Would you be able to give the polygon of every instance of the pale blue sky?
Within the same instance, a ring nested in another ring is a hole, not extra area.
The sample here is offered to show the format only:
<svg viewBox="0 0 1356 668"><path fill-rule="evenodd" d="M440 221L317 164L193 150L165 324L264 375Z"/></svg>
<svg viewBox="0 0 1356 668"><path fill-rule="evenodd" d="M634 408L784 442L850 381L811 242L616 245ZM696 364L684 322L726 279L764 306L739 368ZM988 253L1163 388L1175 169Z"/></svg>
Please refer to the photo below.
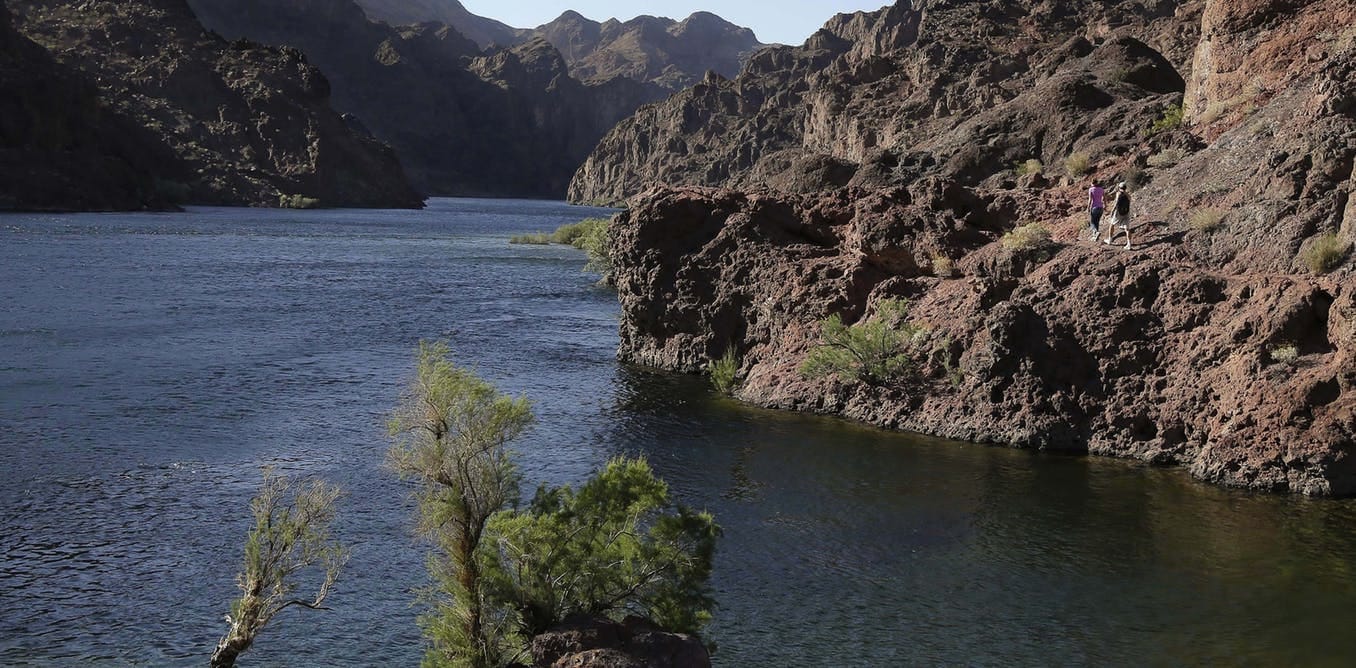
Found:
<svg viewBox="0 0 1356 668"><path fill-rule="evenodd" d="M515 27L534 27L553 20L570 8L593 20L600 21L615 17L624 20L645 14L681 20L695 11L710 11L733 23L753 29L761 42L799 45L836 13L876 9L893 4L893 0L668 0L642 1L603 0L462 0L462 4L472 13L495 19Z"/></svg>

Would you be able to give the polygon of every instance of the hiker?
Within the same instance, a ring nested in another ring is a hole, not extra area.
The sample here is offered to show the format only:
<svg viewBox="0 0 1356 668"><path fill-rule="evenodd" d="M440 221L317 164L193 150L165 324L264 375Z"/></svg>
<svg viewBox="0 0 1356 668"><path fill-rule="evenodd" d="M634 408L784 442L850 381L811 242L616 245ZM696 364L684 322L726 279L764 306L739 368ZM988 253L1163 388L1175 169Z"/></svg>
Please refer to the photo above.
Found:
<svg viewBox="0 0 1356 668"><path fill-rule="evenodd" d="M1109 232L1104 244L1113 244L1118 226L1126 235L1126 250L1132 250L1130 233L1131 223L1131 200L1126 183L1120 182L1115 189L1115 197L1109 227Z"/></svg>
<svg viewBox="0 0 1356 668"><path fill-rule="evenodd" d="M1091 241L1095 242L1099 239L1100 223L1104 211L1104 200L1105 192L1098 180L1094 179L1088 193L1089 197Z"/></svg>

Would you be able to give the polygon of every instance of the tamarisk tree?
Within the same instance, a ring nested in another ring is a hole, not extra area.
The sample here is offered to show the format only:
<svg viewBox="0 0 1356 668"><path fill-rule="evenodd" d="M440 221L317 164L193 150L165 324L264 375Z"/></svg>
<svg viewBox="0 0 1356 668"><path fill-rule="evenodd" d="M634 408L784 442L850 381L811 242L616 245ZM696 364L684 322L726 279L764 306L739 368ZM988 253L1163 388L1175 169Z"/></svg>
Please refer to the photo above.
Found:
<svg viewBox="0 0 1356 668"><path fill-rule="evenodd" d="M250 505L256 523L247 536L243 568L238 577L238 585L242 593L227 616L228 630L218 643L210 661L212 668L227 668L234 665L239 655L251 647L259 633L282 611L293 606L320 610L347 558L347 551L331 536L330 529L341 490L320 480L311 480L295 485L283 476L265 469L263 486ZM295 598L299 576L307 570L321 570L323 575L315 594L305 598Z"/></svg>
<svg viewBox="0 0 1356 668"><path fill-rule="evenodd" d="M483 668L510 664L519 651L514 620L487 605L477 553L488 521L494 514L518 502L519 476L507 445L532 425L533 417L527 400L499 394L492 385L450 361L447 344L421 342L414 377L387 425L393 440L388 459L395 471L416 483L420 512L419 529L437 548L428 565L438 587L432 594L434 610L420 619L431 645L425 660L426 665Z"/></svg>

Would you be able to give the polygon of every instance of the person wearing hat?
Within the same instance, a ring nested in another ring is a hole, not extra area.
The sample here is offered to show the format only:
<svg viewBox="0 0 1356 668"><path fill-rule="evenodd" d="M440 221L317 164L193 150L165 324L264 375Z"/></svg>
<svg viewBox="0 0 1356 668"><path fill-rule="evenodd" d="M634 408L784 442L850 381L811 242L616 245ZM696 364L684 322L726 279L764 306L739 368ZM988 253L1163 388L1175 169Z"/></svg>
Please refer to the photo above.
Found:
<svg viewBox="0 0 1356 668"><path fill-rule="evenodd" d="M1131 250L1131 197L1125 182L1120 182L1114 189L1115 197L1109 222L1107 238L1102 241L1110 246L1114 241L1118 227L1123 231L1126 237L1126 250Z"/></svg>

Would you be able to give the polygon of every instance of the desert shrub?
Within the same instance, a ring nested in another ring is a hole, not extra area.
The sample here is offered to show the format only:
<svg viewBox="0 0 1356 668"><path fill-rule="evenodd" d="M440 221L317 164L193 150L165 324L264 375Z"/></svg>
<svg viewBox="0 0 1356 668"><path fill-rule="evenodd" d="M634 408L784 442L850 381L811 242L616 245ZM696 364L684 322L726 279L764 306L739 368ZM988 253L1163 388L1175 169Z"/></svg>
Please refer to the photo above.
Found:
<svg viewBox="0 0 1356 668"><path fill-rule="evenodd" d="M540 488L527 509L503 511L490 520L478 557L486 584L486 607L505 610L517 617L523 637L531 638L573 613L617 617L637 613L672 631L695 633L709 620L714 602L709 584L714 552L720 529L709 513L693 511L670 500L668 486L654 475L646 460L617 458L580 487Z"/></svg>
<svg viewBox="0 0 1356 668"><path fill-rule="evenodd" d="M510 244L537 245L546 245L551 243L552 239L552 235L547 233L528 233L530 234L515 235L510 238Z"/></svg>
<svg viewBox="0 0 1356 668"><path fill-rule="evenodd" d="M1147 134L1151 136L1164 132L1172 131L1181 127L1184 122L1184 110L1183 105L1179 103L1170 106L1161 117L1152 124L1149 129Z"/></svg>
<svg viewBox="0 0 1356 668"><path fill-rule="evenodd" d="M1272 346L1268 351L1269 356L1272 361L1278 363L1292 363L1298 359L1299 355L1298 349L1296 345L1292 343L1285 343Z"/></svg>
<svg viewBox="0 0 1356 668"><path fill-rule="evenodd" d="M298 194L279 194L279 208L300 209L309 209L318 208L320 204L320 200L315 198L308 197Z"/></svg>
<svg viewBox="0 0 1356 668"><path fill-rule="evenodd" d="M1325 274L1336 268L1343 261L1351 246L1340 239L1335 232L1329 232L1318 237L1302 251L1302 259L1311 271L1315 274Z"/></svg>
<svg viewBox="0 0 1356 668"><path fill-rule="evenodd" d="M1147 163L1150 167L1159 168L1165 168L1173 166L1177 164L1186 157L1185 151L1179 148L1171 147L1163 150L1151 156L1147 159Z"/></svg>
<svg viewBox="0 0 1356 668"><path fill-rule="evenodd" d="M1040 160L1032 158L1025 161L1020 161L1015 164L1014 169L1017 176L1025 176L1031 174L1037 174L1043 172L1044 166Z"/></svg>
<svg viewBox="0 0 1356 668"><path fill-rule="evenodd" d="M1127 184L1130 189L1134 190L1140 188L1145 182L1146 173L1137 166L1132 166L1125 169L1121 176L1121 180Z"/></svg>
<svg viewBox="0 0 1356 668"><path fill-rule="evenodd" d="M932 270L934 275L940 278L953 278L956 274L956 268L953 260L946 256L938 254L933 256L931 260Z"/></svg>
<svg viewBox="0 0 1356 668"><path fill-rule="evenodd" d="M1224 209L1212 207L1198 209L1188 218L1188 224L1191 229L1203 232L1212 232L1220 228L1227 213Z"/></svg>
<svg viewBox="0 0 1356 668"><path fill-rule="evenodd" d="M1015 251L1025 250L1045 245L1051 238L1051 232L1047 226L1041 223L1031 223L1016 228L1004 235L1000 241L1005 248Z"/></svg>
<svg viewBox="0 0 1356 668"><path fill-rule="evenodd" d="M913 371L916 365L911 350L914 340L925 331L922 327L904 320L907 310L907 300L887 299L879 304L874 315L850 326L845 325L839 315L835 314L821 322L821 344L812 350L800 368L801 374L808 378L821 378L833 375L847 382L858 381L874 385L881 385L896 380Z"/></svg>
<svg viewBox="0 0 1356 668"><path fill-rule="evenodd" d="M1090 157L1085 153L1078 152L1071 155L1065 160L1065 168L1069 175L1076 178L1088 174L1091 170L1092 166Z"/></svg>
<svg viewBox="0 0 1356 668"><path fill-rule="evenodd" d="M717 391L726 396L731 396L738 387L737 375L739 368L739 359L731 347L719 358L708 362L706 369L712 385Z"/></svg>

